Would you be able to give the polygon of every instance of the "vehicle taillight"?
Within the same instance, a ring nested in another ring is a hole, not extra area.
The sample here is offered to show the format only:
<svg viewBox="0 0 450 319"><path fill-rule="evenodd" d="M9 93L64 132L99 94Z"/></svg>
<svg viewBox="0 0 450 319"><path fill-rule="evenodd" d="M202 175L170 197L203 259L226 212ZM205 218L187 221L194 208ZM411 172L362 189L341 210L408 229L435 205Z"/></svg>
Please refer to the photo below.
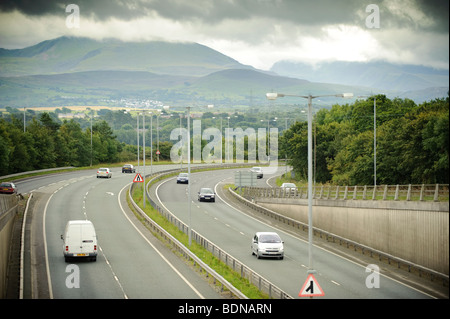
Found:
<svg viewBox="0 0 450 319"><path fill-rule="evenodd" d="M65 246L66 253L68 250L68 246Z"/></svg>
<svg viewBox="0 0 450 319"><path fill-rule="evenodd" d="M97 245L94 245L94 251L98 250L97 249Z"/></svg>

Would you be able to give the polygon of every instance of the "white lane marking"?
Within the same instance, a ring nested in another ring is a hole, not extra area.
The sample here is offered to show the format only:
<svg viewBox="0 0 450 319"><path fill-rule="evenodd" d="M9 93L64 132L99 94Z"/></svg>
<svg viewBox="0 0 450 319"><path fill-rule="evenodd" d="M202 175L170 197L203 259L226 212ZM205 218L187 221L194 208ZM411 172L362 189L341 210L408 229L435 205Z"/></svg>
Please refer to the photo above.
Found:
<svg viewBox="0 0 450 319"><path fill-rule="evenodd" d="M49 203L53 196L58 191L54 191L47 201L44 209L43 218L43 229L44 251L46 267L47 276L48 282L49 294L49 298L53 300L53 295L51 279L48 258L47 242L46 237L46 216L47 210Z"/></svg>
<svg viewBox="0 0 450 319"><path fill-rule="evenodd" d="M102 254L105 259L107 265L108 265L113 276L120 288L123 294L125 299L128 299L128 297L124 290L124 289L117 276L112 268L112 267L102 248L102 247L99 246L99 250L100 250Z"/></svg>
<svg viewBox="0 0 450 319"><path fill-rule="evenodd" d="M142 232L138 229L127 215L120 201L120 197L123 190L130 185L132 184L130 183L129 183L121 189L118 195L118 202L123 214L135 229L142 237L158 254L172 269L201 299L205 299L205 297L187 280L173 265L170 261L166 259L160 251L146 238Z"/></svg>

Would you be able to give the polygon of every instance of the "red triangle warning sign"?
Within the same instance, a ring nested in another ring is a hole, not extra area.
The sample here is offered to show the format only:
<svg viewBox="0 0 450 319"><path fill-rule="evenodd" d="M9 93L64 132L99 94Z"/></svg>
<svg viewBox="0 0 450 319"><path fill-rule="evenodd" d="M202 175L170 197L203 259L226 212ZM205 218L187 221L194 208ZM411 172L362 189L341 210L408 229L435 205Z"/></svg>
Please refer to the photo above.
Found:
<svg viewBox="0 0 450 319"><path fill-rule="evenodd" d="M133 180L133 182L143 182L143 179L140 173L138 173Z"/></svg>
<svg viewBox="0 0 450 319"><path fill-rule="evenodd" d="M322 289L313 275L314 274L310 274L307 278L299 294L299 297L308 297L323 296L325 295Z"/></svg>

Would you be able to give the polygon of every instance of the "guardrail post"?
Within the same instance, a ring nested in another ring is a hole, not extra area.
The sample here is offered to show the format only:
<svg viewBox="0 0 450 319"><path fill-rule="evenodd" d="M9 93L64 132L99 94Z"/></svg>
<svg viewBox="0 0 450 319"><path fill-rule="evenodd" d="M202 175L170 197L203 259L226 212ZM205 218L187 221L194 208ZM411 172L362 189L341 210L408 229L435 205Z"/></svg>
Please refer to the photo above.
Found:
<svg viewBox="0 0 450 319"><path fill-rule="evenodd" d="M406 200L409 201L411 200L411 195L412 187L410 183L408 186L407 196Z"/></svg>
<svg viewBox="0 0 450 319"><path fill-rule="evenodd" d="M426 185L422 184L420 192L420 195L419 200L422 201L424 200L424 196L425 186Z"/></svg>
<svg viewBox="0 0 450 319"><path fill-rule="evenodd" d="M436 184L434 197L434 201L436 202L438 201L439 189L439 184Z"/></svg>
<svg viewBox="0 0 450 319"><path fill-rule="evenodd" d="M399 190L399 186L397 183L396 187L394 200L398 200Z"/></svg>

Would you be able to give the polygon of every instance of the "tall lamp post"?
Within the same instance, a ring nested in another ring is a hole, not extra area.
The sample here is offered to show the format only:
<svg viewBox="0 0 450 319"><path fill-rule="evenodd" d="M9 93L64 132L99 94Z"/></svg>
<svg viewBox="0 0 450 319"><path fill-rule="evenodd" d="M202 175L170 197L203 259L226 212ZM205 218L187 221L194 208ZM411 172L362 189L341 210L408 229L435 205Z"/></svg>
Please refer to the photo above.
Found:
<svg viewBox="0 0 450 319"><path fill-rule="evenodd" d="M187 139L188 145L187 149L188 171L188 208L189 224L188 226L189 230L188 234L189 240L189 246L191 246L192 238L192 232L191 211L191 170L190 149L190 111L192 107L188 106L187 108L186 106L187 116ZM209 105L206 107L211 108L215 107L213 106L215 105Z"/></svg>
<svg viewBox="0 0 450 319"><path fill-rule="evenodd" d="M275 100L279 97L283 97L287 96L296 97L306 98L308 101L308 239L309 243L308 247L309 257L309 266L308 273L314 273L315 271L313 267L312 244L313 238L312 211L312 99L320 97L326 97L331 96L336 97L349 98L353 97L353 93L345 93L328 95L324 95L312 96L311 94L307 95L293 95L277 93L267 93L266 95L267 99L271 100Z"/></svg>

